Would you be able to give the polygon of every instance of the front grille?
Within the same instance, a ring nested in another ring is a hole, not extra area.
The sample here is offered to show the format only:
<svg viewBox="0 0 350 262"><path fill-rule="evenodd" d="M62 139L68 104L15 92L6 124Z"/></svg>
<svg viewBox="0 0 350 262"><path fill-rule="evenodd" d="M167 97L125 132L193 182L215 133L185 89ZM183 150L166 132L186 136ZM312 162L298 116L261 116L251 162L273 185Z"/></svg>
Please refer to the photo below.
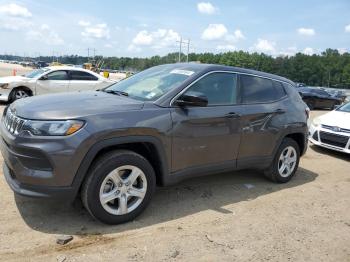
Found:
<svg viewBox="0 0 350 262"><path fill-rule="evenodd" d="M16 116L11 110L12 109L8 109L4 117L4 124L7 130L11 133L16 135L20 133L22 130L23 126L27 120L21 118Z"/></svg>
<svg viewBox="0 0 350 262"><path fill-rule="evenodd" d="M350 133L350 129L347 129L334 126L327 125L323 125L322 123L321 127L322 125L322 128L331 130L335 132L341 132Z"/></svg>
<svg viewBox="0 0 350 262"><path fill-rule="evenodd" d="M349 137L341 135L334 134L322 131L320 131L319 134L321 142L327 144L343 148L345 148L349 139Z"/></svg>

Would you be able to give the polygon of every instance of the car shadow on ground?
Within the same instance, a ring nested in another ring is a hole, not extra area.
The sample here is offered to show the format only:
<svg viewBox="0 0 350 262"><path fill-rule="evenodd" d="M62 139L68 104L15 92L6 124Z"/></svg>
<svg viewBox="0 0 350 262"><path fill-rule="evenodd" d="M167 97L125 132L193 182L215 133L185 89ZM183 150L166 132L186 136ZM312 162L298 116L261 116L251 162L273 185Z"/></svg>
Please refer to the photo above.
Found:
<svg viewBox="0 0 350 262"><path fill-rule="evenodd" d="M318 175L315 173L299 167L295 177L289 183L283 184L276 184L266 180L262 174L256 171L244 171L227 173L190 179L174 186L168 187L158 188L148 208L135 220L125 224L113 226L105 225L92 219L88 213L83 207L80 200L76 200L73 204L52 202L53 201L25 198L15 194L15 201L21 215L27 225L33 229L44 233L55 234L64 234L84 236L98 235L116 233L149 226L164 222L173 220L207 210L212 210L226 214L233 213L229 210L224 208L225 206L243 201L252 201L258 197L305 184L314 181Z"/></svg>
<svg viewBox="0 0 350 262"><path fill-rule="evenodd" d="M328 155L328 156L333 157L344 160L345 161L350 161L350 154L345 153L337 151L322 147L311 144L310 147L313 150L318 153Z"/></svg>

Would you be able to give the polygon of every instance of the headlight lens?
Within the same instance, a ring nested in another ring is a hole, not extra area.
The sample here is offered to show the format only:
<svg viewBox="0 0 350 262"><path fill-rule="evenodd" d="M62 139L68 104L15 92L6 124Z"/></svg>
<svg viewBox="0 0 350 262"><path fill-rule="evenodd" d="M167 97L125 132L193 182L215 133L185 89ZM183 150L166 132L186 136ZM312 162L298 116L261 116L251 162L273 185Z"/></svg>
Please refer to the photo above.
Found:
<svg viewBox="0 0 350 262"><path fill-rule="evenodd" d="M316 127L317 127L321 124L321 120L319 118L315 118L312 120L312 124Z"/></svg>
<svg viewBox="0 0 350 262"><path fill-rule="evenodd" d="M78 120L55 121L43 121L29 120L27 121L26 121L22 129L24 131L29 131L31 134L39 136L67 136L72 134L76 132L82 128L85 122Z"/></svg>
<svg viewBox="0 0 350 262"><path fill-rule="evenodd" d="M4 84L0 84L0 88L5 89L7 89L9 85L10 84L6 83Z"/></svg>

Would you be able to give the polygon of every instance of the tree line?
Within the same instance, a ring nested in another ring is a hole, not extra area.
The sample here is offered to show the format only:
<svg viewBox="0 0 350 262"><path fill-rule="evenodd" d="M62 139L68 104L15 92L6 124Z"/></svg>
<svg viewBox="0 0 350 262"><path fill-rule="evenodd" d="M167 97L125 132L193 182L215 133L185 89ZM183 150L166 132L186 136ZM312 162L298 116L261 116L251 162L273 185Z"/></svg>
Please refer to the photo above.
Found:
<svg viewBox="0 0 350 262"><path fill-rule="evenodd" d="M350 53L345 53L341 54L335 49L328 49L320 54L308 55L298 53L292 56L281 56L275 57L264 54L252 53L241 51L228 52L216 54L210 53L193 53L189 54L189 61L214 64L220 64L248 68L275 74L286 77L296 82L300 82L312 86L326 86L344 88L350 88ZM170 53L164 56L154 56L146 58L114 57L96 57L96 59L103 59L104 63L102 67L116 70L139 71L161 64L174 63L178 61L178 53ZM54 59L66 64L82 64L88 61L88 57L73 55L53 58L48 56L46 57L42 56L35 59L43 61L50 62ZM17 57L0 55L0 59L14 60ZM186 61L186 55L181 53L181 60Z"/></svg>

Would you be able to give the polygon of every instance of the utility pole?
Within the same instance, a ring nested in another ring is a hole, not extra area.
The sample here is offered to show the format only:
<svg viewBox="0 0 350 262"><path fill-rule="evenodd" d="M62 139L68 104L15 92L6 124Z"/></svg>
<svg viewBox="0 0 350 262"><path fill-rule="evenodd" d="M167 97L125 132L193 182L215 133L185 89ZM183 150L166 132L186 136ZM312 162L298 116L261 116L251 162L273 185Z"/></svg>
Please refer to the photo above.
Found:
<svg viewBox="0 0 350 262"><path fill-rule="evenodd" d="M182 38L181 36L180 41L176 41L179 42L179 48L178 61L180 64L181 60L181 54L182 42Z"/></svg>
<svg viewBox="0 0 350 262"><path fill-rule="evenodd" d="M182 44L187 44L187 51L186 60L188 63L189 59L189 51L190 43L190 39L186 40L186 41L182 39L182 38L181 36L180 41L176 41L178 44L179 42L179 47L178 62L181 62L182 46Z"/></svg>
<svg viewBox="0 0 350 262"><path fill-rule="evenodd" d="M97 49L93 48L94 60L96 55L95 52L96 54L96 50Z"/></svg>
<svg viewBox="0 0 350 262"><path fill-rule="evenodd" d="M90 48L87 48L88 54L88 61L89 59L89 54Z"/></svg>
<svg viewBox="0 0 350 262"><path fill-rule="evenodd" d="M189 49L190 43L190 39L188 39L187 44L187 60L186 58L188 64L189 61Z"/></svg>

